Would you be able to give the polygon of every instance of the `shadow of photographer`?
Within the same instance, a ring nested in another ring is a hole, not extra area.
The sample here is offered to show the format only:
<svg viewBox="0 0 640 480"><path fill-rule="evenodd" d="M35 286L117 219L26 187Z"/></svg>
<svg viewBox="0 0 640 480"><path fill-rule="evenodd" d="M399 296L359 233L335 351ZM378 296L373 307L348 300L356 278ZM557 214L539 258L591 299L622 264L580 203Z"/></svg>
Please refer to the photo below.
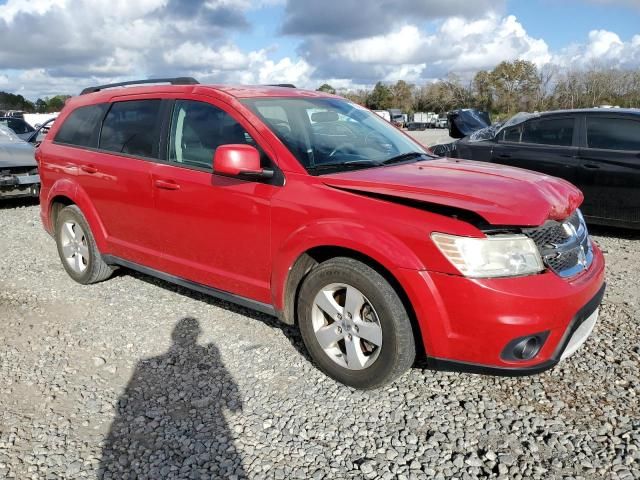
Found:
<svg viewBox="0 0 640 480"><path fill-rule="evenodd" d="M245 477L240 456L233 444L233 439L225 420L224 409L239 413L242 409L242 401L235 381L226 369L214 344L198 345L197 341L201 331L198 320L186 317L177 323L172 333L173 344L165 354L140 361L124 392L118 400L116 417L112 424L103 448L99 479L214 478Z"/></svg>

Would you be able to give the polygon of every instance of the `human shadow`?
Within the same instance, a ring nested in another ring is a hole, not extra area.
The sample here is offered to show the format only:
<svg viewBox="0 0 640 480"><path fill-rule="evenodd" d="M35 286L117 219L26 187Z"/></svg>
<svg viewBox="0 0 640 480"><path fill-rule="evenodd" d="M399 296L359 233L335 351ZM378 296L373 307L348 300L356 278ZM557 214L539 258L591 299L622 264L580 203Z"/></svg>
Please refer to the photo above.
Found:
<svg viewBox="0 0 640 480"><path fill-rule="evenodd" d="M117 412L104 445L98 477L102 479L134 479L231 478L245 478L241 456L234 446L232 436L224 417L225 408L233 412L242 411L242 400L235 381L226 369L214 344L198 345L197 341L201 331L198 320L184 317L176 325L172 333L173 343L168 352L159 356L140 360L130 381L117 403Z"/></svg>

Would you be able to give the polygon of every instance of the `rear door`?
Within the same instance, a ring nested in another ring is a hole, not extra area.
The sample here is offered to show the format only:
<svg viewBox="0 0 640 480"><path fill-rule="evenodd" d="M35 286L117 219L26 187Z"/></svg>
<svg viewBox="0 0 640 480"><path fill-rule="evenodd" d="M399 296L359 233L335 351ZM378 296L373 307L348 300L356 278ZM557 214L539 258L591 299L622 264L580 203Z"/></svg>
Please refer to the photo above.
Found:
<svg viewBox="0 0 640 480"><path fill-rule="evenodd" d="M249 124L241 125L241 117L225 105L207 97L207 99L176 100L173 106L166 150L166 160L153 167L152 178L155 200L155 211L148 221L163 251L163 271L207 286L266 303L271 303L270 277L271 271L270 236L271 220L271 197L279 188L277 178L272 181L252 181L215 175L212 168L213 158L218 146L228 144L249 144L260 148L256 141L258 135ZM263 152L263 166L271 166L269 158Z"/></svg>
<svg viewBox="0 0 640 480"><path fill-rule="evenodd" d="M585 134L584 147L580 149L580 168L578 184L585 194L583 209L584 213L593 220L602 222L640 225L640 115L599 114L586 114L584 118Z"/></svg>
<svg viewBox="0 0 640 480"><path fill-rule="evenodd" d="M133 262L152 267L158 266L160 253L154 239L156 235L149 229L148 218L154 206L150 175L150 168L154 160L158 158L159 144L164 102L156 98L133 98L113 102L109 107L103 122L97 150L81 159L79 183L91 200L105 228L110 251L115 255Z"/></svg>
<svg viewBox="0 0 640 480"><path fill-rule="evenodd" d="M532 119L522 124L507 128L500 132L492 151L491 162L528 169L559 177L574 183L576 182L578 162L578 142L577 115L564 115Z"/></svg>

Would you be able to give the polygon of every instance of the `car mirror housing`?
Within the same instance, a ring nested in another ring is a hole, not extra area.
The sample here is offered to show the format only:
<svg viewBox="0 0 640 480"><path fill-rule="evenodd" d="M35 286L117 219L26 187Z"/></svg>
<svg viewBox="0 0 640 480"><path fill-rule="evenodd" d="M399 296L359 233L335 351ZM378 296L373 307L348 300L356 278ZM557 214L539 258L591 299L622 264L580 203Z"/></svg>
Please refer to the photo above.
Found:
<svg viewBox="0 0 640 480"><path fill-rule="evenodd" d="M250 177L269 178L273 176L273 171L261 168L260 161L260 154L256 148L250 145L240 144L230 144L220 146L216 149L213 160L213 170L215 174L234 177Z"/></svg>

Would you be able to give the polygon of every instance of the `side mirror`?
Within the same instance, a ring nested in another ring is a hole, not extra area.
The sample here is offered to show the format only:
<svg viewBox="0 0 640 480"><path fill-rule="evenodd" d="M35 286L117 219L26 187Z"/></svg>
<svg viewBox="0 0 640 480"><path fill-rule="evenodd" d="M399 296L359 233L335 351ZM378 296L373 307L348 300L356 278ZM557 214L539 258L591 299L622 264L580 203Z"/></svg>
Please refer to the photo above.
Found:
<svg viewBox="0 0 640 480"><path fill-rule="evenodd" d="M260 155L257 149L251 145L241 144L229 144L220 146L216 149L213 160L213 170L215 174L234 177L271 178L274 173L272 170L260 168Z"/></svg>

